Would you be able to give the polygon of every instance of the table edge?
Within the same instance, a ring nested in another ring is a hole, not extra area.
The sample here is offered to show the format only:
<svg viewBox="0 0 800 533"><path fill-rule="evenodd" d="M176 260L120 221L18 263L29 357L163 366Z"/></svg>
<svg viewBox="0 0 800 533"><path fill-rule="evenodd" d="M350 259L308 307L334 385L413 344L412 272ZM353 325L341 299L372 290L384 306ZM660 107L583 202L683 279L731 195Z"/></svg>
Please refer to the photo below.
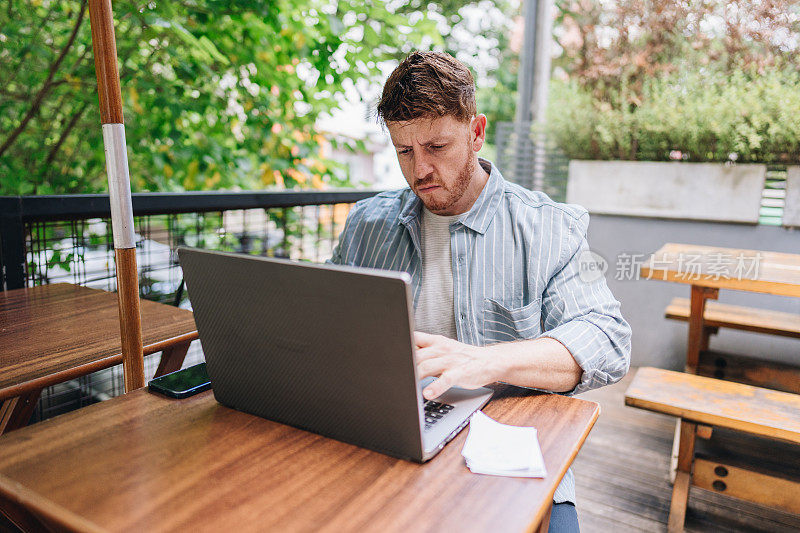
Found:
<svg viewBox="0 0 800 533"><path fill-rule="evenodd" d="M92 533L99 533L107 531L87 519L80 516L45 497L29 489L24 485L7 477L0 473L0 503L4 499L13 505L17 505L35 515L60 526L70 531Z"/></svg>
<svg viewBox="0 0 800 533"><path fill-rule="evenodd" d="M600 404L594 401L579 398L569 397L572 400L578 400L585 403L594 405L590 419L587 423L579 439L574 444L570 451L568 461L566 461L564 466L559 473L557 482L549 493L549 500L552 501L555 492L562 481L566 473L572 465L576 457L594 426L599 416L601 409ZM527 528L527 533L536 533L547 511L548 505L539 508L533 519Z"/></svg>
<svg viewBox="0 0 800 533"><path fill-rule="evenodd" d="M120 352L76 366L11 385L0 388L0 401L10 399L30 392L73 379L101 370L115 366L123 363L123 357L121 351ZM148 356L173 346L191 342L199 338L198 330L189 332L143 346L143 356Z"/></svg>
<svg viewBox="0 0 800 533"><path fill-rule="evenodd" d="M713 275L706 274L687 280L685 275L673 270L661 269L655 269L642 265L640 269L641 279L648 281L658 281L671 282L704 287L777 295L781 296L800 297L800 284L792 284L783 282L748 279L744 280L717 278Z"/></svg>

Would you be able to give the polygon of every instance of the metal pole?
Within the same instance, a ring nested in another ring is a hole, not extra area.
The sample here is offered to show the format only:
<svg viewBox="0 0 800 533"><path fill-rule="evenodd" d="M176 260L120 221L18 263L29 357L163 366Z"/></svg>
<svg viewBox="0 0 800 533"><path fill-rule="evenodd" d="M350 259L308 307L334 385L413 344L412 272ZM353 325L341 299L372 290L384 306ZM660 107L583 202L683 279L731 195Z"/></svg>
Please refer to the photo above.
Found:
<svg viewBox="0 0 800 533"><path fill-rule="evenodd" d="M520 56L520 63L518 75L518 99L515 129L515 145L513 179L516 183L529 187L532 183L531 169L527 163L532 155L532 143L530 137L530 129L533 118L532 113L535 67L536 24L538 0L524 0L523 11L524 20L523 41Z"/></svg>
<svg viewBox="0 0 800 533"><path fill-rule="evenodd" d="M536 19L536 40L534 56L534 77L533 82L531 120L535 130L533 134L533 177L532 188L536 190L543 190L545 185L546 147L546 135L545 131L551 64L550 51L551 47L553 18L552 13L553 0L538 0L538 13Z"/></svg>
<svg viewBox="0 0 800 533"><path fill-rule="evenodd" d="M125 392L144 387L144 377L140 307L133 218L120 85L111 0L89 0L91 32L95 62L109 189L116 263L118 296Z"/></svg>

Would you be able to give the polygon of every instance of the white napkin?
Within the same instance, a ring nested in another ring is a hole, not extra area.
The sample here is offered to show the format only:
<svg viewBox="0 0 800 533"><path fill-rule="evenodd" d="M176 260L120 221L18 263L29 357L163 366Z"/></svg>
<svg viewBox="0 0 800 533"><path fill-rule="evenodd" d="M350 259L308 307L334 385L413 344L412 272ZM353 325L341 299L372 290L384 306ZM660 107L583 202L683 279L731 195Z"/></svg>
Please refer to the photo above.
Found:
<svg viewBox="0 0 800 533"><path fill-rule="evenodd" d="M469 427L469 433L461 453L472 473L516 477L546 477L546 471L538 439L536 428L513 426L498 423L479 410L471 416Z"/></svg>

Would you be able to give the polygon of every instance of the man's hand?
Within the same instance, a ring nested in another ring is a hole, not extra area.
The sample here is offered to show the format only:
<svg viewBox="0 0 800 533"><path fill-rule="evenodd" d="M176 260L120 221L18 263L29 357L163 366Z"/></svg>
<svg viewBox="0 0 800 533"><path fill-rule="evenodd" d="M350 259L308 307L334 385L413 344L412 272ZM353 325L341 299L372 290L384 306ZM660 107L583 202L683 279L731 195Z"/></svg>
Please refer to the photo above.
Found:
<svg viewBox="0 0 800 533"><path fill-rule="evenodd" d="M456 386L469 389L474 389L496 381L498 373L496 354L488 353L485 348L468 345L447 337L420 332L414 332L416 348L416 359L418 374L420 379L430 376L439 376L436 380L423 390L424 397L430 400L439 396L451 387Z"/></svg>
<svg viewBox="0 0 800 533"><path fill-rule="evenodd" d="M439 376L439 378L424 389L423 394L426 399L436 398L452 386L473 389L498 381L515 385L559 392L571 391L580 383L583 371L566 347L557 340L549 337L495 344L483 347L468 345L445 337L415 331L415 343L417 347L416 363L419 377Z"/></svg>

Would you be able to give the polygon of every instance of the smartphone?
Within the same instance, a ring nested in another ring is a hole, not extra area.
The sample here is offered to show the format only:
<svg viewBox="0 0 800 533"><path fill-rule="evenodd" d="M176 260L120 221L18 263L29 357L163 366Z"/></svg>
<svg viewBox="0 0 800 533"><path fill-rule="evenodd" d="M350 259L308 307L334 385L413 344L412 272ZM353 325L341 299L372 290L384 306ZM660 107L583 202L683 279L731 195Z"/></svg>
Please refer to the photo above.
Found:
<svg viewBox="0 0 800 533"><path fill-rule="evenodd" d="M211 389L211 384L206 369L206 363L204 362L190 367L155 378L148 383L149 390L174 398L185 398L206 390Z"/></svg>

